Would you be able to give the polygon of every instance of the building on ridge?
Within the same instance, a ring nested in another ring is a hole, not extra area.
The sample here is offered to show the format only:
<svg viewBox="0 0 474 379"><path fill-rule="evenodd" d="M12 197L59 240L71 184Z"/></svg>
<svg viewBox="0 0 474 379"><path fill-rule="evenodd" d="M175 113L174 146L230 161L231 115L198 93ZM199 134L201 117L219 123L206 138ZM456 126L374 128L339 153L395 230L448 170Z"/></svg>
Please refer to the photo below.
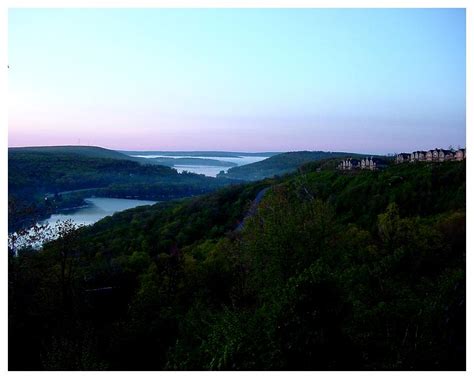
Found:
<svg viewBox="0 0 474 379"><path fill-rule="evenodd" d="M397 164L408 162L426 161L429 162L443 162L452 160L456 160L460 161L465 159L465 149L459 149L456 151L436 148L431 150L425 151L415 151L409 154L407 153L401 153L397 154L396 159Z"/></svg>
<svg viewBox="0 0 474 379"><path fill-rule="evenodd" d="M342 160L339 164L337 168L341 170L352 170L360 168L360 161L355 159L349 158Z"/></svg>

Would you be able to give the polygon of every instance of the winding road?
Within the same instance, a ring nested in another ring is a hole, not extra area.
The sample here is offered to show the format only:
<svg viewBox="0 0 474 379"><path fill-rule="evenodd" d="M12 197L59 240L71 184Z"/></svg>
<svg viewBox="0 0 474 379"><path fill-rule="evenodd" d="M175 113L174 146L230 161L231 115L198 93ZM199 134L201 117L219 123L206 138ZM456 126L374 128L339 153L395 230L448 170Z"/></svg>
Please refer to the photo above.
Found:
<svg viewBox="0 0 474 379"><path fill-rule="evenodd" d="M258 192L249 209L246 213L243 219L238 225L235 229L234 231L238 232L242 230L245 222L248 218L252 216L256 213L258 206L262 200L265 194L271 187L266 187Z"/></svg>

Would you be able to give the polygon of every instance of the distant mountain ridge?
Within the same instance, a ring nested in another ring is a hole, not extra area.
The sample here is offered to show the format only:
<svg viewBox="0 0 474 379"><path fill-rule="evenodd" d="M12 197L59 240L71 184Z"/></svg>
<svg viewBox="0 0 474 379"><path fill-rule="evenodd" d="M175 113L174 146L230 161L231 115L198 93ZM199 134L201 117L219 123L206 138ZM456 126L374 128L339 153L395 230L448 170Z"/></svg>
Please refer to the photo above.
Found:
<svg viewBox="0 0 474 379"><path fill-rule="evenodd" d="M245 152L211 151L161 151L157 150L141 151L133 151L119 150L119 152L124 154L131 155L154 155L173 156L182 155L180 156L199 157L209 157L234 158L242 156L255 156L266 157L281 154L281 152Z"/></svg>
<svg viewBox="0 0 474 379"><path fill-rule="evenodd" d="M94 146L62 145L64 146L43 146L21 147L11 147L8 149L9 153L34 153L57 154L77 154L85 157L98 158L121 159L135 161L143 161L139 158L135 158L117 151L100 147Z"/></svg>
<svg viewBox="0 0 474 379"><path fill-rule="evenodd" d="M139 158L144 159L151 164L156 164L168 166L173 167L173 166L186 165L211 166L218 167L230 167L237 166L237 164L233 162L222 160L204 158L184 157L186 158L161 157L159 158Z"/></svg>
<svg viewBox="0 0 474 379"><path fill-rule="evenodd" d="M205 166L222 167L224 170L241 164L231 160L237 160L249 158L259 158L264 159L279 154L275 152L237 152L215 151L120 151L121 153L140 159L146 159L148 164L155 164L164 165L172 167L177 167L185 165L194 166Z"/></svg>

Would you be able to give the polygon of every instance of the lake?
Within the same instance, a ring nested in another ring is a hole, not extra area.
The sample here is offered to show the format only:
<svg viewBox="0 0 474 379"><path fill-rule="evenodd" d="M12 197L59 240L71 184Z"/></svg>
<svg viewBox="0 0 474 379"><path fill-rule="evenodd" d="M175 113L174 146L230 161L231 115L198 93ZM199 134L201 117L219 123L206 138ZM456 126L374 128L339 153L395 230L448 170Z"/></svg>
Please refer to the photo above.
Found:
<svg viewBox="0 0 474 379"><path fill-rule="evenodd" d="M40 248L44 242L57 238L56 223L71 220L76 226L84 226L93 224L98 221L117 212L123 211L127 209L134 208L139 206L152 205L158 202L141 200L114 198L108 198L94 197L94 198L85 198L86 206L75 208L52 215L47 219L40 221L37 225L45 227L44 231L40 232L40 237L38 241L33 242L32 237L34 228L32 228L24 235L17 237L15 244L16 250L25 246L31 245L35 248ZM17 233L11 234L17 236Z"/></svg>
<svg viewBox="0 0 474 379"><path fill-rule="evenodd" d="M86 198L85 201L87 205L82 207L76 208L51 215L49 218L41 222L43 224L53 224L59 221L71 220L78 225L90 225L105 217L112 215L117 212L123 211L127 209L138 207L138 206L151 205L157 203L153 201L136 200L134 199L108 198L94 197L96 198Z"/></svg>
<svg viewBox="0 0 474 379"><path fill-rule="evenodd" d="M230 162L239 166L254 163L269 158L269 156L247 156L243 154L235 157L204 156L171 155L147 154L136 154L131 156L143 158L189 158L212 159L218 160L222 162ZM172 166L174 168L179 172L187 171L193 173L202 174L207 176L216 177L220 171L226 171L233 166L232 165L226 166L198 165L183 165L177 164Z"/></svg>

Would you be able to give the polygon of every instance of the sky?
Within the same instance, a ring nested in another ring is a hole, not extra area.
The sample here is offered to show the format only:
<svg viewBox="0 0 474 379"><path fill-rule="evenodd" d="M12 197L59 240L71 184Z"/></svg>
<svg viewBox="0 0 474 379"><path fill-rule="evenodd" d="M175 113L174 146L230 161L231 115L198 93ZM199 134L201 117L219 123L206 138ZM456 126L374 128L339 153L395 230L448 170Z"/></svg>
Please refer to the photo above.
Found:
<svg viewBox="0 0 474 379"><path fill-rule="evenodd" d="M388 153L453 146L466 146L466 30L464 9L14 9L9 11L8 43L9 81L9 146L68 145L91 145L124 150L197 150L265 151L317 150Z"/></svg>

